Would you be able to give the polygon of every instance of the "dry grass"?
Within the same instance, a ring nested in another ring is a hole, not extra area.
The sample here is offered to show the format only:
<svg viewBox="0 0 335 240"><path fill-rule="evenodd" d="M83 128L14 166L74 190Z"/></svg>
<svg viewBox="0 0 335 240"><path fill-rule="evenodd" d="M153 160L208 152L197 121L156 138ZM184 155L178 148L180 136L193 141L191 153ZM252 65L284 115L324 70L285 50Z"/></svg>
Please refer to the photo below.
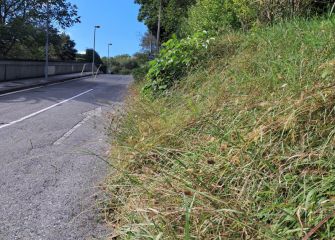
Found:
<svg viewBox="0 0 335 240"><path fill-rule="evenodd" d="M194 71L166 96L154 100L143 97L139 92L140 86L135 86L128 102L128 113L123 116L114 144L111 163L115 169L108 180L107 188L110 198L106 215L115 230L115 238L126 239L300 239L327 216L334 212L335 194L335 157L334 153L335 139L335 120L334 105L335 101L334 70L335 49L334 26L331 20L315 20L310 22L296 21L245 34L232 34L222 37L213 48L213 58L204 69ZM329 218L313 235L314 239L335 239L335 218Z"/></svg>

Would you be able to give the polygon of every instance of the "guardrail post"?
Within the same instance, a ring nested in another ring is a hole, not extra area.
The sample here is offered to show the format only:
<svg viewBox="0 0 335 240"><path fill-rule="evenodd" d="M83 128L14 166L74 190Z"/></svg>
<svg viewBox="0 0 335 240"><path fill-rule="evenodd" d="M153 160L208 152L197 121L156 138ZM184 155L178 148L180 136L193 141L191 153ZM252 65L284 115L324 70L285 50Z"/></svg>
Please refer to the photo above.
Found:
<svg viewBox="0 0 335 240"><path fill-rule="evenodd" d="M5 68L4 71L4 81L8 80L7 79L7 64L5 64L4 67Z"/></svg>
<svg viewBox="0 0 335 240"><path fill-rule="evenodd" d="M86 67L86 64L84 64L82 70L81 74L82 76Z"/></svg>
<svg viewBox="0 0 335 240"><path fill-rule="evenodd" d="M96 79L98 73L102 65L103 64L100 64L96 72L94 79Z"/></svg>

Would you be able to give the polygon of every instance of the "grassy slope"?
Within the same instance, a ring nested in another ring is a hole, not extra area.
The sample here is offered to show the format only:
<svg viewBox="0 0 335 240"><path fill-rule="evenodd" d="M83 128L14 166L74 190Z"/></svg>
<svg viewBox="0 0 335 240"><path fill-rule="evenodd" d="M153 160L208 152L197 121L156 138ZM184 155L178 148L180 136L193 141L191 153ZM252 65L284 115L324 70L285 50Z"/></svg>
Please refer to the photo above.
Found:
<svg viewBox="0 0 335 240"><path fill-rule="evenodd" d="M243 34L234 32L221 37L211 49L214 57L206 66L189 74L169 96L151 101L138 94L140 86L135 87L130 101L128 114L124 117L117 137L111 162L118 171L109 178L108 187L111 197L109 204L110 221L118 227L116 233L124 239L299 239L335 209L335 158L334 153L335 115L334 111L335 93L334 85L335 49L334 26L330 20L297 21ZM330 218L313 236L319 239L330 239L335 237L335 218Z"/></svg>

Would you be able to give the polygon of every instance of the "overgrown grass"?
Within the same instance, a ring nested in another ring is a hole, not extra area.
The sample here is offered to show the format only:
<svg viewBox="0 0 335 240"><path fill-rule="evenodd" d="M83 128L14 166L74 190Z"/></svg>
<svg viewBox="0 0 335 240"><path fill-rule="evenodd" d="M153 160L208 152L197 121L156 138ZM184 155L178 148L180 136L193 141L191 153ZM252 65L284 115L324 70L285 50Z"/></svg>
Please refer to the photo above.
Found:
<svg viewBox="0 0 335 240"><path fill-rule="evenodd" d="M115 226L115 236L120 239L300 239L330 214L323 225L316 228L311 233L313 239L331 239L335 238L335 184L335 114L334 110L335 98L335 34L332 20L318 20L309 21L298 20L247 33L232 33L221 37L211 49L213 58L206 66L191 73L185 78L167 95L154 100L143 97L139 92L140 86L135 86L130 97L128 112L122 119L113 148L111 163L116 169L110 176L107 186L110 197L108 204L109 221Z"/></svg>

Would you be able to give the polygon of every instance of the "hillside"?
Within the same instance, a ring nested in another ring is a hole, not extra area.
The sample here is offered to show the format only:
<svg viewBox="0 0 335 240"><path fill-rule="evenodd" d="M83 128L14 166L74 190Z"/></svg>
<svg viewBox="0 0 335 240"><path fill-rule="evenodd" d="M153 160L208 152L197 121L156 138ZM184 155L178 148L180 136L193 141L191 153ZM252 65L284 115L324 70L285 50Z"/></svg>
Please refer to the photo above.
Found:
<svg viewBox="0 0 335 240"><path fill-rule="evenodd" d="M121 239L302 239L335 239L335 157L334 153L335 139L335 117L334 113L335 93L334 83L335 65L335 44L334 19L318 18L313 20L294 20L278 23L272 26L253 29L247 32L231 31L216 36L208 48L209 58L190 68L170 90L156 97L145 95L141 90L146 83L140 82L133 86L128 102L128 112L118 121L119 129L114 143L111 163L115 169L108 180L107 187L110 197L106 213L111 224L116 227L115 236Z"/></svg>

